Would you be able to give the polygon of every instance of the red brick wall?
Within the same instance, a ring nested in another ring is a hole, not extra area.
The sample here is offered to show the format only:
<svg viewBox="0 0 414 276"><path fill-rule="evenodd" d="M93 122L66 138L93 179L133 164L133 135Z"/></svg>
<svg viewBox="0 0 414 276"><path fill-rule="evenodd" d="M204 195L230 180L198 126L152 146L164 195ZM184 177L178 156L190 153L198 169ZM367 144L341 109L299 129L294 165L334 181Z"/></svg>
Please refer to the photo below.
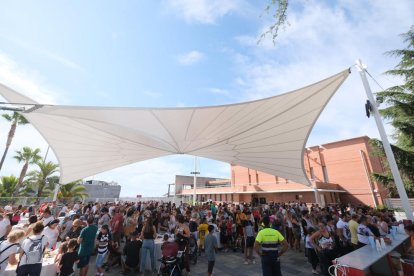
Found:
<svg viewBox="0 0 414 276"><path fill-rule="evenodd" d="M304 156L305 168L310 178L310 167L313 168L315 179L313 180L324 183L325 181L323 170L324 165L326 168L329 183L337 184L342 189L347 191L347 194L340 194L341 201L345 203L349 202L357 204L361 203L373 206L374 203L363 161L361 157L361 150L364 152L369 174L373 172L381 172L382 168L380 160L369 155L371 150L368 144L369 137L359 137L351 139L322 145L322 147L317 146L308 148ZM302 189L306 187L301 184L289 182L285 185L280 184L286 181L285 179L276 177L262 172L258 172L259 184L256 183L256 170L250 169L235 165L231 165L231 170L234 177L232 184L236 187L243 187L244 191L254 191L294 189ZM378 183L372 182L373 188L379 190L376 196L378 204L382 204L382 197L385 197L387 191ZM326 198L327 203L331 201L331 197L327 193ZM290 193L283 193L287 195L280 198L291 198ZM250 175L250 184L249 181L249 173ZM279 184L276 184L277 179Z"/></svg>

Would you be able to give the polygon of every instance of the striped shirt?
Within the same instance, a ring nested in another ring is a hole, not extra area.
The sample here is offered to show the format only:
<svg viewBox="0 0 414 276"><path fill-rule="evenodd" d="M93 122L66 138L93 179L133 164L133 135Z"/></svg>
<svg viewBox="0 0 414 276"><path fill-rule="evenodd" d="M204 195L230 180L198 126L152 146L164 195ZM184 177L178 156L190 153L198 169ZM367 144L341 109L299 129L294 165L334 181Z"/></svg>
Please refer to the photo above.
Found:
<svg viewBox="0 0 414 276"><path fill-rule="evenodd" d="M105 254L107 251L108 253L108 244L111 239L111 237L110 233L103 234L102 232L99 232L97 239L99 243L98 248L98 254Z"/></svg>

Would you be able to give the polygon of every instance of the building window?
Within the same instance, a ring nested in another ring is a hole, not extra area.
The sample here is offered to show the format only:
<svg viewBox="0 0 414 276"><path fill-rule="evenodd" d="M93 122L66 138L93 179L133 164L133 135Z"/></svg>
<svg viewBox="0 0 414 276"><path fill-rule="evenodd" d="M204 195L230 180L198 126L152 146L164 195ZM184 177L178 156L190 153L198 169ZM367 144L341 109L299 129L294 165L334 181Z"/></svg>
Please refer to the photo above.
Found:
<svg viewBox="0 0 414 276"><path fill-rule="evenodd" d="M231 201L234 202L233 194L231 194Z"/></svg>
<svg viewBox="0 0 414 276"><path fill-rule="evenodd" d="M259 184L259 176L257 172L256 173L256 183Z"/></svg>
<svg viewBox="0 0 414 276"><path fill-rule="evenodd" d="M220 194L219 197L220 201L222 201L222 194Z"/></svg>
<svg viewBox="0 0 414 276"><path fill-rule="evenodd" d="M315 176L313 167L310 167L310 176L311 180L314 180L315 178Z"/></svg>
<svg viewBox="0 0 414 276"><path fill-rule="evenodd" d="M324 178L324 182L327 183L329 182L329 180L327 168L326 166L322 166L323 174Z"/></svg>
<svg viewBox="0 0 414 276"><path fill-rule="evenodd" d="M251 184L251 176L250 172L248 176L249 180L249 184Z"/></svg>

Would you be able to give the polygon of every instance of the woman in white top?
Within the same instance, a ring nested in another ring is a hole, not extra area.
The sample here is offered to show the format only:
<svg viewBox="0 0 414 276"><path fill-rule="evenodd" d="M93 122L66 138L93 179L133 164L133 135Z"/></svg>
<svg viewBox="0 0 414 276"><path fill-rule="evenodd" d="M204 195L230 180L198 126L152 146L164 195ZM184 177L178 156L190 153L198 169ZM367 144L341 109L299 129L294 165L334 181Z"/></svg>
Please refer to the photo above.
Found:
<svg viewBox="0 0 414 276"><path fill-rule="evenodd" d="M173 209L171 216L170 214L169 223L169 229L171 233L174 233L176 226L177 226L176 219L177 212L174 210Z"/></svg>
<svg viewBox="0 0 414 276"><path fill-rule="evenodd" d="M54 249L55 245L56 245L59 234L59 232L60 232L58 227L59 221L57 218L49 223L47 227L45 227L42 233L47 239L48 243L49 243L48 248L53 249Z"/></svg>
<svg viewBox="0 0 414 276"><path fill-rule="evenodd" d="M323 275L330 275L328 271L329 267L332 265L332 261L336 258L333 250L334 242L330 233L327 229L327 224L321 220L318 224L319 230L314 233L310 238L310 241L318 256L319 260L320 268Z"/></svg>
<svg viewBox="0 0 414 276"><path fill-rule="evenodd" d="M25 234L26 233L22 230L18 229L10 232L6 240L0 243L0 276L6 275L5 274L5 270L8 264L15 265L18 263L15 254L16 256L17 249L20 241L24 238Z"/></svg>
<svg viewBox="0 0 414 276"><path fill-rule="evenodd" d="M384 237L387 235L388 235L389 229L387 222L385 221L383 216L380 216L379 218L378 225L379 231L381 236Z"/></svg>

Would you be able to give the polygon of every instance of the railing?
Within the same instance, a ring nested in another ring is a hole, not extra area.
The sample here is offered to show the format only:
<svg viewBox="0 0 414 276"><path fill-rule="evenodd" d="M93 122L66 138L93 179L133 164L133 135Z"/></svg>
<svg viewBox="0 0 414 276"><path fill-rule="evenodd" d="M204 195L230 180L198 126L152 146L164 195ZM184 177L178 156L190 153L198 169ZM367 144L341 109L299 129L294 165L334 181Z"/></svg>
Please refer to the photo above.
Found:
<svg viewBox="0 0 414 276"><path fill-rule="evenodd" d="M401 201L401 199L397 198L386 198L385 200L385 204L388 208L392 208L394 209L396 208L403 209ZM409 202L412 209L414 210L414 198L409 198Z"/></svg>
<svg viewBox="0 0 414 276"><path fill-rule="evenodd" d="M52 201L52 197L0 197L0 206L3 207L10 204L11 205L16 206L20 205L25 206L34 205L38 205L44 202L50 202ZM74 198L61 198L57 201L60 202L68 203L72 203L74 202Z"/></svg>
<svg viewBox="0 0 414 276"><path fill-rule="evenodd" d="M201 189L218 188L227 187L231 187L231 183L227 183L229 184L219 184L207 185L201 186L197 185L197 189ZM183 190L191 190L193 189L192 185L183 185Z"/></svg>

